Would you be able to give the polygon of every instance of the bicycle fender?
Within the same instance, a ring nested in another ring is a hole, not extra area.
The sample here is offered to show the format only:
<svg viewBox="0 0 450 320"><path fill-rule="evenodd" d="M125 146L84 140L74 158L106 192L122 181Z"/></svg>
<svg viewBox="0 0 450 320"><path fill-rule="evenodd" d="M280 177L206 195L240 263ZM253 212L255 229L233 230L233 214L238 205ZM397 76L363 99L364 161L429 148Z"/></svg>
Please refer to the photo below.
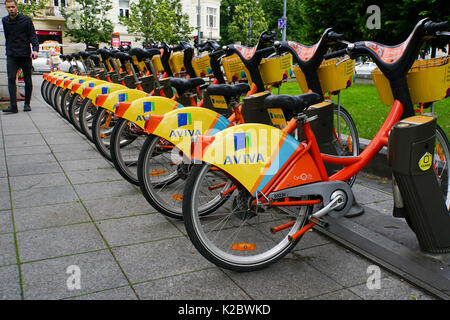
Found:
<svg viewBox="0 0 450 320"><path fill-rule="evenodd" d="M305 148L296 139L277 128L268 125L251 123L230 127L215 134L215 137L201 137L197 139L194 149L193 159L200 160L209 163L223 170L240 182L252 195L256 195L258 192L262 191L267 184L299 148Z"/></svg>
<svg viewBox="0 0 450 320"><path fill-rule="evenodd" d="M75 78L76 77L78 78L78 76L76 76L70 74L66 74L58 77L55 84L60 87L64 88L64 84L66 80L74 80Z"/></svg>
<svg viewBox="0 0 450 320"><path fill-rule="evenodd" d="M99 84L93 87L90 86L84 87L82 96L89 99L94 102L97 96L97 95L104 94L109 94L115 91L127 89L127 87L120 84L112 83L106 82L108 83Z"/></svg>
<svg viewBox="0 0 450 320"><path fill-rule="evenodd" d="M201 135L210 136L226 128L231 125L230 121L220 114L210 109L198 107L180 107L167 113L163 116L152 116L145 122L145 133L152 134L163 138L175 145L189 158L191 157L191 145L193 137Z"/></svg>
<svg viewBox="0 0 450 320"><path fill-rule="evenodd" d="M118 90L113 92L109 94L102 94L97 96L95 101L95 105L103 108L115 113L116 109L121 102L132 102L138 99L148 96L148 94L142 91L133 89L124 89Z"/></svg>
<svg viewBox="0 0 450 320"><path fill-rule="evenodd" d="M60 78L64 77L66 75L64 74L54 74L56 75L52 75L50 78L49 82L53 83L51 84L56 84L56 81Z"/></svg>
<svg viewBox="0 0 450 320"><path fill-rule="evenodd" d="M72 84L76 82L77 81L85 81L90 78L83 76L72 76L65 79L62 84L62 88L63 87L71 90L72 86Z"/></svg>
<svg viewBox="0 0 450 320"><path fill-rule="evenodd" d="M150 96L138 99L130 103L120 103L116 110L115 116L123 118L132 122L141 128L145 130L145 124L147 119L152 115L163 115L179 107L183 106L176 101L165 97L155 96Z"/></svg>
<svg viewBox="0 0 450 320"><path fill-rule="evenodd" d="M83 76L78 76L72 79L70 78L66 79L66 82L65 80L63 85L64 85L67 89L72 90L73 85L77 84L81 84L86 81L90 80L91 78Z"/></svg>
<svg viewBox="0 0 450 320"><path fill-rule="evenodd" d="M81 97L86 98L83 94L85 88L93 88L97 86L98 85L105 84L109 84L109 82L102 80L92 79L82 83L77 89L75 92L76 93L80 95Z"/></svg>

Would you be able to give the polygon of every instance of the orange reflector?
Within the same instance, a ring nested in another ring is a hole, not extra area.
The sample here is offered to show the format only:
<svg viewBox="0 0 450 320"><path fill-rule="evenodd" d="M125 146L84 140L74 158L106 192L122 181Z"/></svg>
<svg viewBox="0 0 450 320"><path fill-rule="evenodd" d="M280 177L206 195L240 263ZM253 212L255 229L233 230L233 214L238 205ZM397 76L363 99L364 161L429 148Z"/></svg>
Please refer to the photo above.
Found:
<svg viewBox="0 0 450 320"><path fill-rule="evenodd" d="M255 244L247 243L234 243L232 247L233 250L242 251L249 251L256 250L256 246Z"/></svg>
<svg viewBox="0 0 450 320"><path fill-rule="evenodd" d="M182 201L183 197L182 195L177 194L173 194L172 197L173 199L178 201Z"/></svg>
<svg viewBox="0 0 450 320"><path fill-rule="evenodd" d="M350 154L351 153L353 152L352 140L350 136L348 136L347 139L347 143Z"/></svg>
<svg viewBox="0 0 450 320"><path fill-rule="evenodd" d="M163 170L157 170L150 172L149 175L152 176L157 176L165 173L167 171Z"/></svg>
<svg viewBox="0 0 450 320"><path fill-rule="evenodd" d="M444 161L445 157L444 159L444 155L442 149L440 145L436 145L436 149L440 159L440 161Z"/></svg>

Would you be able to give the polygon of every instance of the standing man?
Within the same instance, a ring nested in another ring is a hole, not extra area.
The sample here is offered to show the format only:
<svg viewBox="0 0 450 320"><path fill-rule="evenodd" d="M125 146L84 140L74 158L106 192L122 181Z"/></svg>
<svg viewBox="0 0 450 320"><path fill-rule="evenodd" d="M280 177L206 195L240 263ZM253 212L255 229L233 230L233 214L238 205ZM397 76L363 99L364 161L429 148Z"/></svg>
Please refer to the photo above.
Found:
<svg viewBox="0 0 450 320"><path fill-rule="evenodd" d="M9 15L2 18L6 42L7 69L9 96L10 94L10 106L6 109L2 110L3 112L18 113L17 102L17 96L16 79L18 69L22 69L24 77L25 87L25 98L24 111L31 111L30 103L32 91L32 60L38 57L39 44L31 18L27 16L18 13L18 9L16 0L6 0L5 5Z"/></svg>

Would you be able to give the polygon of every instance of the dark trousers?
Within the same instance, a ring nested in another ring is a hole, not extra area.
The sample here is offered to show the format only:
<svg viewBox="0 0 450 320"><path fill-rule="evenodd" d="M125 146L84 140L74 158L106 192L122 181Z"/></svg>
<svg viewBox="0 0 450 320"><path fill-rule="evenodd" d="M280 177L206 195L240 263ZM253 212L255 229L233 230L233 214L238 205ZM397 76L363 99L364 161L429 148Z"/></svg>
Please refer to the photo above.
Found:
<svg viewBox="0 0 450 320"><path fill-rule="evenodd" d="M16 84L17 72L19 68L23 71L25 87L25 105L30 105L30 103L32 92L32 61L31 57L15 57L7 56L7 66L8 86L10 98L10 105L17 108L17 91Z"/></svg>

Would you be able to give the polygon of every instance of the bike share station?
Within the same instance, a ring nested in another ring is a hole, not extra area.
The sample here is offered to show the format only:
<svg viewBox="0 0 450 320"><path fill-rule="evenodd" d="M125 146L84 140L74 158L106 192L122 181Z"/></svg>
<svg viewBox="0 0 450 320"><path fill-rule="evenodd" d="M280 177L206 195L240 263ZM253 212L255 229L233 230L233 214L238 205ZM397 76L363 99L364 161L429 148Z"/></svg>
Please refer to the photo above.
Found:
<svg viewBox="0 0 450 320"><path fill-rule="evenodd" d="M386 153L379 166L383 167L383 176L392 180L392 186L386 186L381 189L392 195L393 211L383 213L366 206L362 207L355 201L345 203L345 210L352 207L346 219L330 213L314 225L315 230L441 299L450 299L450 216L443 195L443 190L447 190L448 177L444 176L440 183L436 178L435 149L437 126L437 118L430 113L414 114L413 105L426 101L435 101L445 98L445 93L450 84L450 65L448 56L442 64L428 65L414 64L409 73L412 61L408 55L414 55L414 49L401 56L399 65L390 65L380 58L377 65L387 69L372 74L383 104L396 106L394 100L400 101L403 106L401 119L393 125L388 136L378 135L374 138L388 146L381 151ZM276 45L278 52L289 52L303 69L293 70L298 81L303 83L302 91L307 93L310 88L319 99L315 107L305 112L305 119L310 121L319 149L331 157L353 156L337 152L333 140L333 111L337 106L325 100L323 92L331 92L336 90L324 90L324 79L317 79L317 70L323 71L327 64L321 65L327 48L326 36L319 43L315 58L303 60L296 55L295 49L285 44ZM258 115L266 95L263 80L257 72L262 56L255 55L245 61L258 94L244 98L243 118L249 123L253 122L252 116L256 116L254 122L272 124L267 113ZM353 58L327 65L337 72L343 83L339 91L351 86L354 67ZM192 58L193 49L180 45L170 54L178 59L179 69L185 66L194 79L196 74L189 62ZM135 51L130 54L115 53L116 58L129 61L121 64L131 70L127 76L134 85L141 83L132 65L131 54L151 59L154 53ZM169 53L168 49L161 57L161 71L165 70L170 76ZM436 92L420 92L423 83L435 83L438 78L443 80L441 85L434 85ZM120 90L115 93L106 90L110 95L102 98L119 100ZM232 74L229 78L241 76L241 72L227 70L227 64L224 64L224 71ZM410 37L406 45L413 47L422 39ZM352 191L344 178L339 184L344 184L349 196L353 200ZM152 88L141 89L139 97L143 100ZM111 59L111 53L100 51L104 61ZM145 76L150 79L150 73L156 75L152 64ZM298 185L285 192L298 191L305 186ZM354 43L361 50L368 42ZM164 85L157 80L159 90L164 91ZM212 70L221 69L216 65L211 63ZM339 39L341 35L334 33L333 40ZM212 53L221 48L211 47ZM184 52L178 55L173 54L176 50ZM217 89L209 93L222 93ZM174 88L178 81L171 81ZM333 78L332 84L336 85L337 80ZM204 104L215 104L208 100ZM409 89L415 94L410 97ZM106 68L111 70L111 78L114 68ZM375 182L373 187L380 189ZM446 202L450 202L448 193ZM376 156L373 161L380 161ZM336 170L331 166L326 169ZM239 57L229 56L235 60ZM387 91L391 96L385 97ZM198 84L194 83L193 90ZM306 195L323 193L310 193ZM149 119L144 128L149 124Z"/></svg>
<svg viewBox="0 0 450 320"><path fill-rule="evenodd" d="M433 158L436 136L437 117L425 114L420 116L412 116L401 120L392 129L389 136L388 148L383 150L388 155L374 161L380 162L374 170L392 180L393 209L391 213L381 214L365 206L363 215L347 219L338 219L328 216L329 228L314 227L315 229L368 258L440 298L450 300L450 217L433 169ZM429 68L429 80L441 77L448 80L443 82L448 86L450 68L447 62L447 68ZM372 75L377 86L379 79L376 73ZM399 223L397 218L405 218L407 223ZM385 173L392 171L391 176ZM408 190L401 194L400 190Z"/></svg>

